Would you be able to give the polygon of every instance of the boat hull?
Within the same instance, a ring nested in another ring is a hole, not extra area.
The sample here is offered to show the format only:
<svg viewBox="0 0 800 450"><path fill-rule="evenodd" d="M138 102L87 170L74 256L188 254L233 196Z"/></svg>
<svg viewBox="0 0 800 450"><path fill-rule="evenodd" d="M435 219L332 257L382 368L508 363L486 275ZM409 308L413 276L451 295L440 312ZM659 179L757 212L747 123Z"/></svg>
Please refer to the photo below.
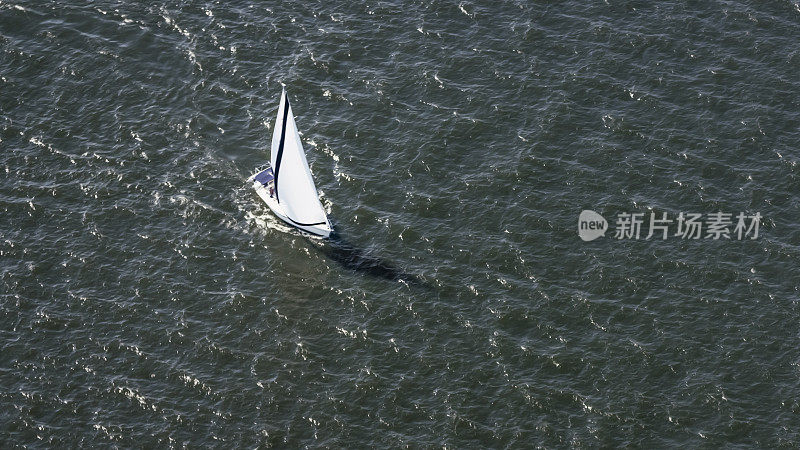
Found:
<svg viewBox="0 0 800 450"><path fill-rule="evenodd" d="M271 168L258 171L248 179L252 182L253 188L259 196L273 212L278 217L289 225L318 237L325 238L329 237L332 230L329 223L318 225L311 225L311 226L299 224L289 218L284 209L274 196L274 187Z"/></svg>

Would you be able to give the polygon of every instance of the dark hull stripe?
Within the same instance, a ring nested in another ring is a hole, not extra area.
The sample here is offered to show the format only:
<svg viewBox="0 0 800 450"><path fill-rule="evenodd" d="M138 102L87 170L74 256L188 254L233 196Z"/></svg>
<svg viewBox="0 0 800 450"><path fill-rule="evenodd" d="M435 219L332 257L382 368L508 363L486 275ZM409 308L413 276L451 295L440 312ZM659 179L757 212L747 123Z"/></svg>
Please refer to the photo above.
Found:
<svg viewBox="0 0 800 450"><path fill-rule="evenodd" d="M278 178L284 146L285 140L286 123L289 109L288 94L286 94L281 132L281 135L279 143L279 147L276 159L276 166L274 169L274 179L276 200L279 202L278 185L279 178Z"/></svg>
<svg viewBox="0 0 800 450"><path fill-rule="evenodd" d="M286 217L294 224L300 226L308 226L325 225L326 223L327 222L309 223L301 223L294 220L287 215Z"/></svg>

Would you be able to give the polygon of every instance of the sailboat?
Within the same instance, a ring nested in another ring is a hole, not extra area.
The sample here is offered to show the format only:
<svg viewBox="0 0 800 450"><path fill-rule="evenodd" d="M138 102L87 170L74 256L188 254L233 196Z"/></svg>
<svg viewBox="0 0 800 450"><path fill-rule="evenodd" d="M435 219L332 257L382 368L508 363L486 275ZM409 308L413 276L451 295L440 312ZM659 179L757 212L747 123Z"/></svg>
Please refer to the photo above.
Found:
<svg viewBox="0 0 800 450"><path fill-rule="evenodd" d="M299 229L319 237L328 238L332 230L331 224L320 201L311 172L309 168L285 88L282 92L272 138L270 163L257 169L255 174L248 178L256 192L276 215L285 222Z"/></svg>

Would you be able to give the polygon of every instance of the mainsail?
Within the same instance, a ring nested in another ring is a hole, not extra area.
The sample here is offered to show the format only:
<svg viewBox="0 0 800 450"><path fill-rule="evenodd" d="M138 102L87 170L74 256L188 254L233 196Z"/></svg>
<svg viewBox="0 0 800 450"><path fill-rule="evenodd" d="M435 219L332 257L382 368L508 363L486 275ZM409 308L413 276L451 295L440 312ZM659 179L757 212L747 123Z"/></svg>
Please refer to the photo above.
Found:
<svg viewBox="0 0 800 450"><path fill-rule="evenodd" d="M318 197L317 191L308 165L285 89L282 94L272 138L271 151L271 164L273 168L275 179L275 189L277 201L284 209L289 219L296 225L306 226L327 224L327 217Z"/></svg>

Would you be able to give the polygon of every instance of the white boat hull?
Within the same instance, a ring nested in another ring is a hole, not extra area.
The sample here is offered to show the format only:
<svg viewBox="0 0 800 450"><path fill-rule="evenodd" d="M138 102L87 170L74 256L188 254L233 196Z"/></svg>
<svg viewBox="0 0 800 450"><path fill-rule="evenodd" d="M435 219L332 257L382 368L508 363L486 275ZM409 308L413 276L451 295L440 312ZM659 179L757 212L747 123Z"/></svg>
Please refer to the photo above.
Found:
<svg viewBox="0 0 800 450"><path fill-rule="evenodd" d="M267 205L271 209L275 215L288 224L301 230L319 237L328 238L332 230L330 223L318 225L306 225L297 223L289 218L284 209L274 196L274 190L272 181L265 185L255 179L263 170L259 170L247 180L252 182L252 186L258 195ZM271 172L271 169L265 169L267 170Z"/></svg>

